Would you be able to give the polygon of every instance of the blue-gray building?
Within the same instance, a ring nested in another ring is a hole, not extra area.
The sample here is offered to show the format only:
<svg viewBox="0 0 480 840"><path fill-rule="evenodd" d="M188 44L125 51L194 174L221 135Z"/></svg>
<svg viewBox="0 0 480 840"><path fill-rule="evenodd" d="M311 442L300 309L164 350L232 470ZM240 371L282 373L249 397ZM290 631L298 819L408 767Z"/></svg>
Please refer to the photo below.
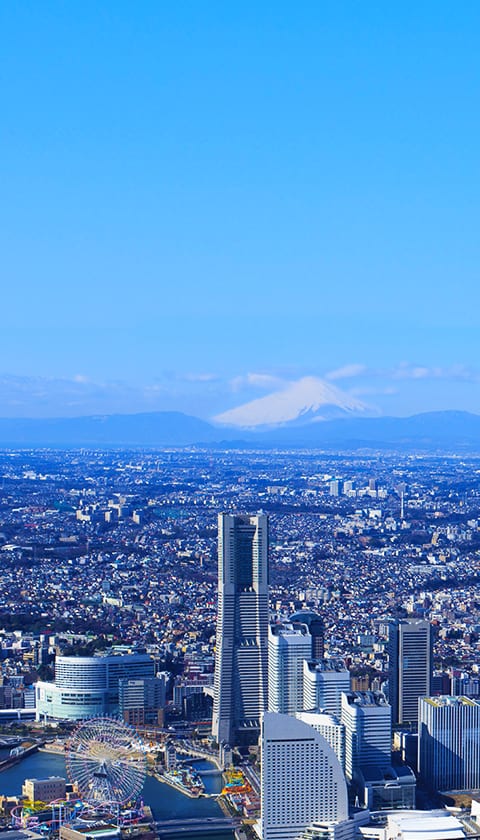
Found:
<svg viewBox="0 0 480 840"><path fill-rule="evenodd" d="M419 724L418 767L420 775L428 786L438 790L468 790L480 788L480 702L468 697L439 696L422 698L419 702Z"/></svg>

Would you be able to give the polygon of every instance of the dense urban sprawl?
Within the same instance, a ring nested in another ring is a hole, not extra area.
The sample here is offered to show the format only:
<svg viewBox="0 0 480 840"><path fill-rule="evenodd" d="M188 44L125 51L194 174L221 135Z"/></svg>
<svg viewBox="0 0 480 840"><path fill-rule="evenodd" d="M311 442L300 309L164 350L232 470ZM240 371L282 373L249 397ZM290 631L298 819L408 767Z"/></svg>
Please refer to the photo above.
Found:
<svg viewBox="0 0 480 840"><path fill-rule="evenodd" d="M87 652L117 644L146 649L176 675L212 673L215 637L217 574L217 513L224 511L267 512L270 520L270 586L272 615L284 617L305 606L322 613L326 629L326 655L342 655L365 686L388 669L382 635L384 618L409 614L430 619L435 631L435 664L437 672L461 671L475 690L480 632L480 460L472 458L376 454L332 456L326 453L189 450L179 451L3 451L0 456L1 493L0 514L0 619L4 685L33 682L40 667L45 678L54 653ZM3 704L23 702L14 696L4 689Z"/></svg>

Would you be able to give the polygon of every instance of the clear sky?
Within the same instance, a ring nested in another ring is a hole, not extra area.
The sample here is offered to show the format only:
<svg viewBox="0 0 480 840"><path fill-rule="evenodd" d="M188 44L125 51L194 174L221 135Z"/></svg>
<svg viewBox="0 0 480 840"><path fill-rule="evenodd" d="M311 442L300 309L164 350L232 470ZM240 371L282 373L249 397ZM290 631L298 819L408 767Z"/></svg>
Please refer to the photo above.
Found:
<svg viewBox="0 0 480 840"><path fill-rule="evenodd" d="M480 156L480 3L442 0L399 3L314 0L307 2L112 0L14 0L0 4L0 261L2 280L0 347L0 415L19 416L178 408L206 418L307 376L323 378L387 415L451 408L480 412Z"/></svg>

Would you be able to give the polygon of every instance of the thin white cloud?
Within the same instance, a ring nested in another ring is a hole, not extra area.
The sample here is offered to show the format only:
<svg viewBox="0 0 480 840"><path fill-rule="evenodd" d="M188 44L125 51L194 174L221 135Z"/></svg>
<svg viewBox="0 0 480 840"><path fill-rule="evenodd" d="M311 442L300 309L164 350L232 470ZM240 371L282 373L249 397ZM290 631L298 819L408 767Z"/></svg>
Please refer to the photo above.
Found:
<svg viewBox="0 0 480 840"><path fill-rule="evenodd" d="M367 369L364 364L352 363L341 367L327 373L324 378L330 381L352 378L355 378L363 375L367 373Z"/></svg>
<svg viewBox="0 0 480 840"><path fill-rule="evenodd" d="M164 392L166 389L161 385L157 383L153 383L155 384L145 386L143 389L143 393L148 397L152 395L156 396L160 393Z"/></svg>
<svg viewBox="0 0 480 840"><path fill-rule="evenodd" d="M214 382L220 381L218 375L213 373L187 373L182 376L181 379L187 382L197 382L201 383Z"/></svg>
<svg viewBox="0 0 480 840"><path fill-rule="evenodd" d="M422 380L435 379L478 382L480 378L479 372L464 365L438 366L429 366L402 362L389 373L392 379Z"/></svg>
<svg viewBox="0 0 480 840"><path fill-rule="evenodd" d="M431 365L403 361L390 368L370 368L362 364L353 363L328 372L324 378L330 381L352 378L361 378L365 381L371 379L396 380L411 380L415 381L432 379L437 380L480 382L480 371L476 370L465 365L458 364L449 366Z"/></svg>
<svg viewBox="0 0 480 840"><path fill-rule="evenodd" d="M351 395L360 397L383 396L391 396L399 393L399 389L392 386L379 387L371 386L372 387L367 386L363 387L358 387L352 388L348 391Z"/></svg>
<svg viewBox="0 0 480 840"><path fill-rule="evenodd" d="M264 390L269 390L273 388L278 388L286 384L285 380L277 376L269 374L253 372L246 373L248 374L235 377L229 381L231 391L238 392L250 388L256 388Z"/></svg>
<svg viewBox="0 0 480 840"><path fill-rule="evenodd" d="M411 369L411 379L423 379L430 378L433 372L427 368L418 366Z"/></svg>
<svg viewBox="0 0 480 840"><path fill-rule="evenodd" d="M20 408L21 416L51 417L94 414L99 412L106 413L141 411L147 408L145 399L141 389L120 381L94 382L86 377L75 375L64 378L4 375L0 377L0 401L9 416L20 416L12 413Z"/></svg>

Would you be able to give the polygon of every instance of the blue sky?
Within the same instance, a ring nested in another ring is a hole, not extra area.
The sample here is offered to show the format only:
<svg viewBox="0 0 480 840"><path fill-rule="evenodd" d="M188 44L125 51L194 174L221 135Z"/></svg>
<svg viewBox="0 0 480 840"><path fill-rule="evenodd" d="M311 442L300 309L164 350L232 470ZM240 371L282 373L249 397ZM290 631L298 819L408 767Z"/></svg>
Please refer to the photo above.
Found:
<svg viewBox="0 0 480 840"><path fill-rule="evenodd" d="M480 5L476 2L367 3L351 2L125 2L16 0L0 5L0 241L3 315L0 336L0 415L25 416L178 408L206 418L306 376L325 378L385 415L451 408L480 412L480 288L479 183Z"/></svg>

